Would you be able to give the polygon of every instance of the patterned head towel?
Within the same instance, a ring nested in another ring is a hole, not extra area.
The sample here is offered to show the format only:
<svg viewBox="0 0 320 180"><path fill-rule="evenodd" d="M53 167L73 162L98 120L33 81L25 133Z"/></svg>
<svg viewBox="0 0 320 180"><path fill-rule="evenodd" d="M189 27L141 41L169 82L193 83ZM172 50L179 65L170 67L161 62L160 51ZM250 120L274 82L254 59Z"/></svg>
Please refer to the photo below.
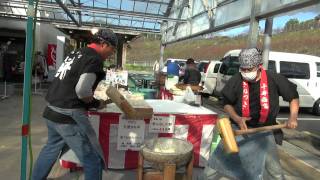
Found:
<svg viewBox="0 0 320 180"><path fill-rule="evenodd" d="M100 29L98 32L93 35L93 40L100 40L105 41L111 44L112 46L117 47L118 45L118 38L117 36L112 30L108 29Z"/></svg>
<svg viewBox="0 0 320 180"><path fill-rule="evenodd" d="M262 54L261 50L260 50L256 48L251 48L249 49L244 49L240 52L239 56L240 68L247 68L258 67L261 63L262 65Z"/></svg>

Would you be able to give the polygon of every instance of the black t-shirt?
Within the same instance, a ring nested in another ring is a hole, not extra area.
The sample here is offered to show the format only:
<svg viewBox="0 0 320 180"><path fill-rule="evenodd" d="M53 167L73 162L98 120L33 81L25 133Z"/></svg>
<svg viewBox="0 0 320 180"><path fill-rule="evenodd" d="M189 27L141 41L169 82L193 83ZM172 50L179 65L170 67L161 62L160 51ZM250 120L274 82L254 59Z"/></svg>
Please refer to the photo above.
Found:
<svg viewBox="0 0 320 180"><path fill-rule="evenodd" d="M282 96L283 99L290 102L291 100L299 97L297 90L297 86L282 75L267 71L268 84L269 100L269 107L270 107L268 116L267 121L263 124L259 123L261 105L260 107L260 81L255 82L253 83L249 83L249 92L250 114L251 120L247 121L247 125L251 127L270 125L276 124L276 117L280 109L279 104L279 96ZM236 112L240 116L242 116L242 95L243 97L242 77L240 73L237 73L229 80L224 88L223 87L222 93L224 101L224 105L228 104L233 106Z"/></svg>
<svg viewBox="0 0 320 180"><path fill-rule="evenodd" d="M87 106L84 102L79 99L75 91L75 88L81 75L85 73L95 73L97 77L92 90L94 91L98 83L104 78L105 74L103 70L103 59L93 48L86 47L73 52L68 56L67 56L64 61L59 68L51 85L48 91L46 98L50 105L62 108L72 109L77 108L87 108Z"/></svg>
<svg viewBox="0 0 320 180"><path fill-rule="evenodd" d="M201 74L198 69L192 68L188 68L185 70L184 79L184 84L198 85L200 83L201 79Z"/></svg>

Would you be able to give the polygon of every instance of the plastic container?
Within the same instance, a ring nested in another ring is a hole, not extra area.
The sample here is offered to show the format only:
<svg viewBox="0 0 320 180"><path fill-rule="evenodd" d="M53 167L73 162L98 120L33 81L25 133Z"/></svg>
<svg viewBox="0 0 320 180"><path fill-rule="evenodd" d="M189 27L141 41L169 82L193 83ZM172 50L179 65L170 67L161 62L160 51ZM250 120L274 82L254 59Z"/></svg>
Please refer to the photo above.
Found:
<svg viewBox="0 0 320 180"><path fill-rule="evenodd" d="M174 62L169 62L167 66L167 75L170 75L179 76L179 69L180 69L179 65Z"/></svg>

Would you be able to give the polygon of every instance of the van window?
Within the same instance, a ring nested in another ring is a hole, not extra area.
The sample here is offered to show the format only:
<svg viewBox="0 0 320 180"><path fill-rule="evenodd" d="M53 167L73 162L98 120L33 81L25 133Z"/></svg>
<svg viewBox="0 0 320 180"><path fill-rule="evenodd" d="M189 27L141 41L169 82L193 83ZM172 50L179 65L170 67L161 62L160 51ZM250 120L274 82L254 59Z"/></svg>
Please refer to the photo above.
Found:
<svg viewBox="0 0 320 180"><path fill-rule="evenodd" d="M317 69L317 77L320 77L320 63L316 63Z"/></svg>
<svg viewBox="0 0 320 180"><path fill-rule="evenodd" d="M273 72L276 73L276 65L274 60L269 60L268 63L268 70L269 72Z"/></svg>
<svg viewBox="0 0 320 180"><path fill-rule="evenodd" d="M280 74L281 74L288 78L305 79L309 79L310 77L310 71L309 64L307 63L301 63L291 62L281 61L280 64Z"/></svg>
<svg viewBox="0 0 320 180"><path fill-rule="evenodd" d="M233 75L238 72L239 72L240 62L239 64L238 57L236 56L228 56L222 59L223 64L222 62L222 64L219 72L222 74L227 75Z"/></svg>
<svg viewBox="0 0 320 180"><path fill-rule="evenodd" d="M215 64L214 68L213 73L218 73L219 67L220 67L220 63L216 63L218 64Z"/></svg>

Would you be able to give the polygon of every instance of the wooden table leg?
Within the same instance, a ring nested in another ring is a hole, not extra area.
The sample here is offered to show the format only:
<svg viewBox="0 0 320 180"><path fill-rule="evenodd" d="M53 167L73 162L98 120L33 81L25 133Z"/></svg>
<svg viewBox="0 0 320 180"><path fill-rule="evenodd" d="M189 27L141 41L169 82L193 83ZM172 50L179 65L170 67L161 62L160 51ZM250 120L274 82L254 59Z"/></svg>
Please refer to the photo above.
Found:
<svg viewBox="0 0 320 180"><path fill-rule="evenodd" d="M166 180L175 180L176 170L176 165L174 164L165 164L164 166L163 175L163 179Z"/></svg>
<svg viewBox="0 0 320 180"><path fill-rule="evenodd" d="M142 154L140 152L139 154L138 161L137 176L137 180L143 180L143 160L144 162Z"/></svg>
<svg viewBox="0 0 320 180"><path fill-rule="evenodd" d="M193 169L193 165L194 157L193 152L192 155L191 159L187 165L186 173L187 177L187 180L192 180Z"/></svg>

